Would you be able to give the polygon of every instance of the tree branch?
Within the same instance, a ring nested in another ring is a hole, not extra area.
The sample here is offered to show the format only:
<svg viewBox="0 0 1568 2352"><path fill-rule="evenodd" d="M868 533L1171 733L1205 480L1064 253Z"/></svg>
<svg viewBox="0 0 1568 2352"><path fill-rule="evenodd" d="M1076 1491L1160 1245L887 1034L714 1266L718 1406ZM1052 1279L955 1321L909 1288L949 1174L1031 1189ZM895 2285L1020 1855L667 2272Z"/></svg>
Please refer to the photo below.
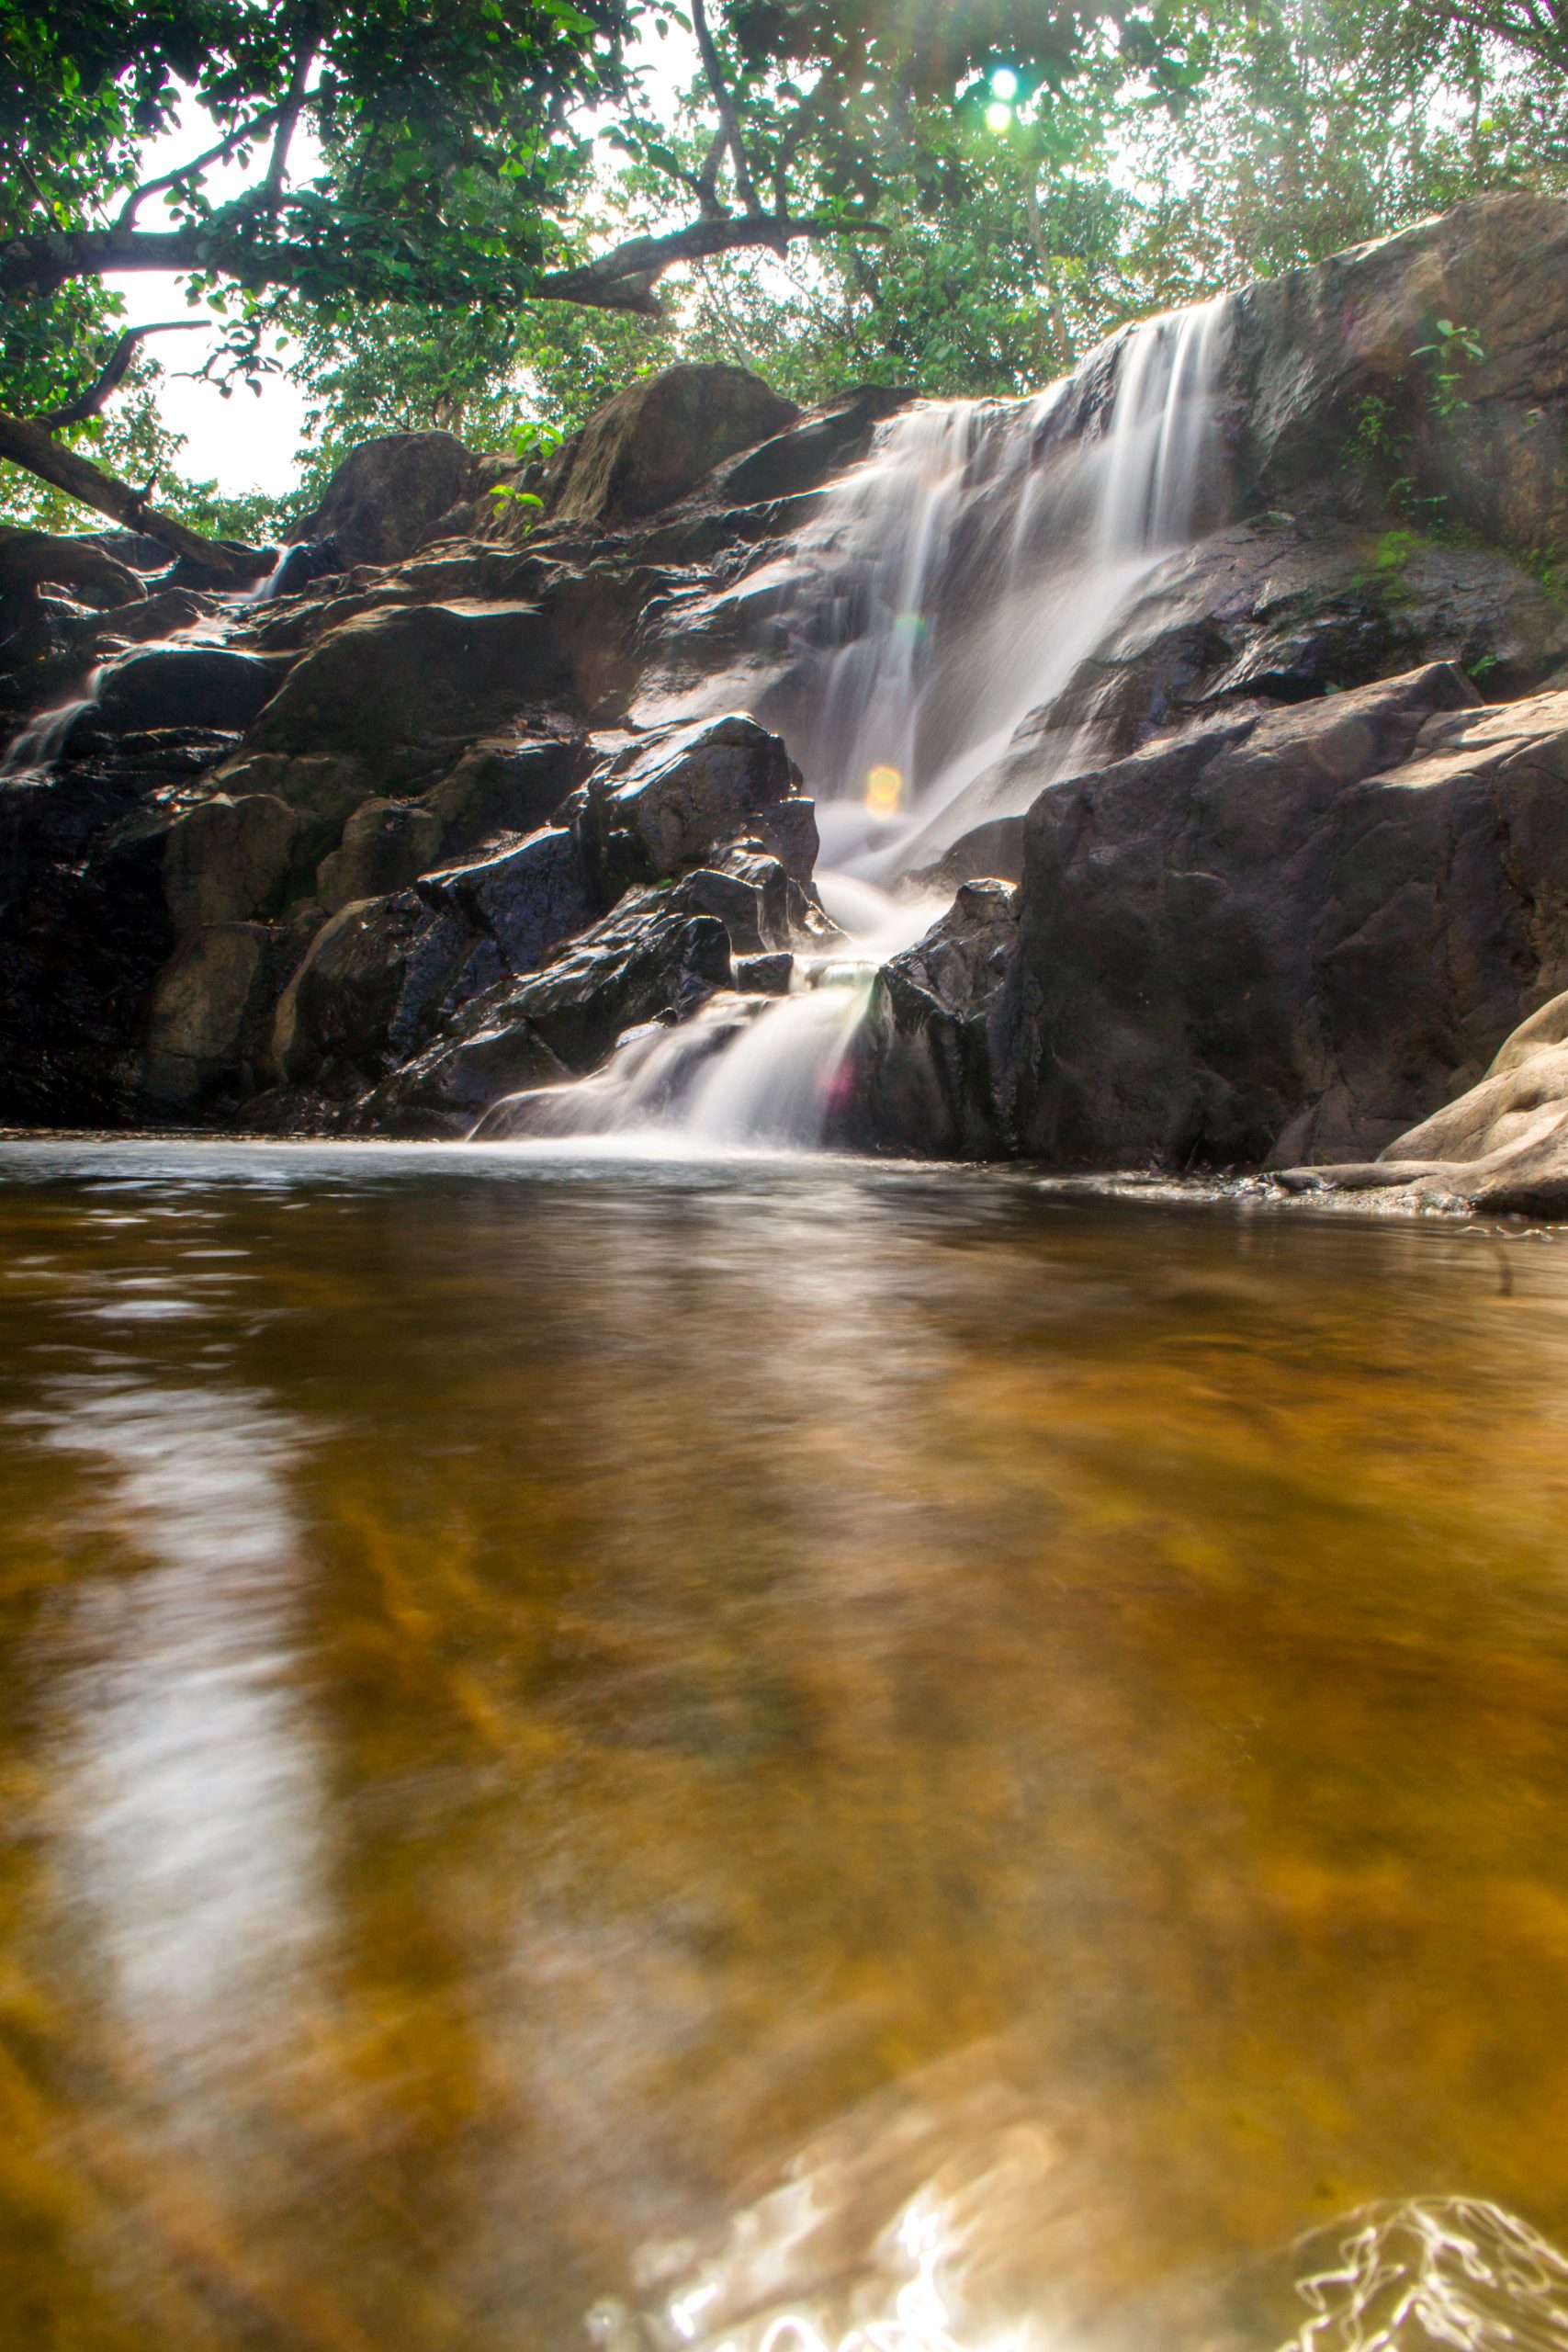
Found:
<svg viewBox="0 0 1568 2352"><path fill-rule="evenodd" d="M60 408L38 413L30 422L52 430L84 422L99 413L107 398L123 379L138 343L148 335L163 332L196 330L210 323L206 320L192 319L176 322L163 322L130 328L120 336L101 372L90 386Z"/></svg>
<svg viewBox="0 0 1568 2352"><path fill-rule="evenodd" d="M717 171L728 143L728 133L722 126L713 138L694 184L700 209L705 219L717 219L726 217L716 193Z"/></svg>
<svg viewBox="0 0 1568 2352"><path fill-rule="evenodd" d="M739 118L726 81L716 47L707 19L705 0L693 0L693 22L705 70L731 155L737 192L745 209L753 215L761 210L740 135Z"/></svg>
<svg viewBox="0 0 1568 2352"><path fill-rule="evenodd" d="M0 295L43 294L76 278L106 274L152 271L184 274L218 268L235 282L253 288L296 286L320 267L320 256L308 247L276 244L248 251L222 247L223 218L173 231L91 230L14 239L0 244ZM579 302L588 307L655 313L651 285L671 265L759 245L782 253L791 240L844 235L884 237L889 232L879 223L856 218L794 219L758 212L701 220L667 234L633 237L593 261L548 273L532 286L519 276L515 294Z"/></svg>
<svg viewBox="0 0 1568 2352"><path fill-rule="evenodd" d="M237 583L259 577L270 567L270 557L209 541L183 524L146 505L147 492L138 492L52 439L40 426L0 412L0 455L129 528L148 535L181 555Z"/></svg>
<svg viewBox="0 0 1568 2352"><path fill-rule="evenodd" d="M265 110L248 123L231 131L221 141L181 166L152 179L130 191L114 222L112 233L131 230L138 208L148 197L186 180L212 164L225 160L236 148L275 125L284 111L286 100Z"/></svg>
<svg viewBox="0 0 1568 2352"><path fill-rule="evenodd" d="M851 235L887 236L887 228L874 222L840 218L795 220L762 214L700 221L664 235L633 237L587 264L546 274L537 290L543 298L576 302L584 306L658 315L659 305L651 290L654 280L671 266L758 244L779 250L792 239Z"/></svg>
<svg viewBox="0 0 1568 2352"><path fill-rule="evenodd" d="M303 107L310 73L315 57L316 39L313 26L296 51L289 85L279 114L264 187L264 199L268 209L276 211L282 199L288 153Z"/></svg>

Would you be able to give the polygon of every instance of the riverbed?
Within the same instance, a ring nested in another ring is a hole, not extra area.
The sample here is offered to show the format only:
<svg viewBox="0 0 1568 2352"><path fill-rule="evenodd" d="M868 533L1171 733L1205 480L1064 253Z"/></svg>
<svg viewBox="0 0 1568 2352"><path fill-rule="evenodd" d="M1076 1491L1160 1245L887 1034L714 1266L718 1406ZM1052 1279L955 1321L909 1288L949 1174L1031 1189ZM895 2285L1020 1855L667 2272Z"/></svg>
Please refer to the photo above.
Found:
<svg viewBox="0 0 1568 2352"><path fill-rule="evenodd" d="M1258 1201L1067 1197L1021 1174L818 1160L590 1158L561 1150L134 1142L0 1144L0 2342L91 2352L516 2352L525 2347L1215 2352L1389 2344L1568 2344L1568 1238L1449 1221L1284 1212Z"/></svg>

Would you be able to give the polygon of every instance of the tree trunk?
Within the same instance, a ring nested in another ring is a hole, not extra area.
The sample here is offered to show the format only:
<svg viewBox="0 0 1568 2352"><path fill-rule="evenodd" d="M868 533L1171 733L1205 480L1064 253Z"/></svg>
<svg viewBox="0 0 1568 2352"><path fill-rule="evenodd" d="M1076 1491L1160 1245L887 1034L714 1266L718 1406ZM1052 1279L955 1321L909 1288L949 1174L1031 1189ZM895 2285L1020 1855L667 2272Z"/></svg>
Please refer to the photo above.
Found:
<svg viewBox="0 0 1568 2352"><path fill-rule="evenodd" d="M259 578L271 568L271 556L216 543L144 503L143 495L66 447L37 425L0 412L0 455L133 531L148 536L219 576L239 583Z"/></svg>

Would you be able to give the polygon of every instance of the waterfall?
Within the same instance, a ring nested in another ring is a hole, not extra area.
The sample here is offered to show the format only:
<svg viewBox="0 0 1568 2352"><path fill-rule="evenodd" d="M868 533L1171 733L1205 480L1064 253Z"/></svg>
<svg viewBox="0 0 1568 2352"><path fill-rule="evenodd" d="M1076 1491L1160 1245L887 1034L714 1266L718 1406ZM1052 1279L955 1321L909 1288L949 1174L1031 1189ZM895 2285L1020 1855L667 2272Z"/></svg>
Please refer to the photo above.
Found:
<svg viewBox="0 0 1568 2352"><path fill-rule="evenodd" d="M1007 812L993 801L970 815L964 796L1007 751L1023 721L1045 716L1085 660L1113 644L1119 620L1161 561L1184 545L1221 502L1218 402L1230 309L1223 299L1122 330L1066 380L1020 402L918 403L883 425L869 458L836 484L803 540L792 594L799 656L788 677L759 699L758 715L784 733L817 797L825 854L848 870L885 879L934 856L970 822ZM1061 747L1061 773L1075 752L1070 729Z"/></svg>
<svg viewBox="0 0 1568 2352"><path fill-rule="evenodd" d="M975 820L1005 813L994 797L968 814L964 797L1006 752L1023 720L1040 721L1087 658L1106 649L1142 585L1221 505L1217 411L1230 306L1223 300L1132 326L1092 353L1074 376L1019 402L918 402L881 426L868 458L836 482L779 572L798 657L785 680L757 698L756 716L784 733L815 797L825 866L818 888L846 943L829 956L796 959L795 986L782 1000L717 996L681 1028L634 1032L594 1078L509 1099L479 1123L477 1138L599 1134L710 1148L817 1148L827 1138L879 967L919 937L946 905L944 897L893 897L883 886L932 857ZM1071 726L1063 728L1056 773L1065 773L1076 748ZM1030 797L1049 778L1033 770Z"/></svg>
<svg viewBox="0 0 1568 2352"><path fill-rule="evenodd" d="M94 668L84 680L85 691L39 714L17 732L0 759L0 780L51 770L75 718L98 702L107 673L107 664Z"/></svg>
<svg viewBox="0 0 1568 2352"><path fill-rule="evenodd" d="M651 1023L625 1036L605 1069L588 1079L507 1098L479 1123L475 1141L615 1135L642 1148L799 1150L819 1148L827 1136L853 1043L881 964L916 940L943 910L945 901L932 895L895 899L868 883L827 873L818 878L823 905L844 936L820 956L795 958L795 986L784 997L745 997L721 991L676 1029Z"/></svg>

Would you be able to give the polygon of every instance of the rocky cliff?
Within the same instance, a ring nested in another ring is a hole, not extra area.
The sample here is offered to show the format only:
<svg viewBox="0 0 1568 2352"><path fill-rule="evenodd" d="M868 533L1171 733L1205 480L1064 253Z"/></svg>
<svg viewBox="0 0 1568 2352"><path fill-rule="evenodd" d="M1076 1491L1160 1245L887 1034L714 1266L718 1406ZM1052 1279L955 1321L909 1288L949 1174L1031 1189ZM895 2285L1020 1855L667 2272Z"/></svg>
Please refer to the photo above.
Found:
<svg viewBox="0 0 1568 2352"><path fill-rule="evenodd" d="M679 1023L716 997L774 993L832 934L812 885L818 828L804 781L829 786L818 662L825 630L853 636L856 581L808 595L825 499L908 396L875 391L803 415L743 370L680 368L628 388L542 471L469 453L445 435L399 435L355 451L262 601L237 607L133 539L0 538L0 707L15 735L0 787L0 1119L33 1125L130 1123L461 1136L501 1099L590 1076L630 1028ZM1140 575L1115 629L996 748L923 854L952 910L880 974L833 1116L839 1139L880 1149L1031 1157L1052 1166L1275 1167L1295 1182L1395 1181L1450 1194L1506 1197L1551 1205L1568 1117L1560 996L1568 983L1568 205L1495 198L1239 296L1230 308L1220 414L1225 488L1183 544ZM1067 470L1103 431L1119 358L1112 344L1044 409L1030 465ZM949 526L954 567L1002 523L979 482ZM957 668L974 620L949 599Z"/></svg>

